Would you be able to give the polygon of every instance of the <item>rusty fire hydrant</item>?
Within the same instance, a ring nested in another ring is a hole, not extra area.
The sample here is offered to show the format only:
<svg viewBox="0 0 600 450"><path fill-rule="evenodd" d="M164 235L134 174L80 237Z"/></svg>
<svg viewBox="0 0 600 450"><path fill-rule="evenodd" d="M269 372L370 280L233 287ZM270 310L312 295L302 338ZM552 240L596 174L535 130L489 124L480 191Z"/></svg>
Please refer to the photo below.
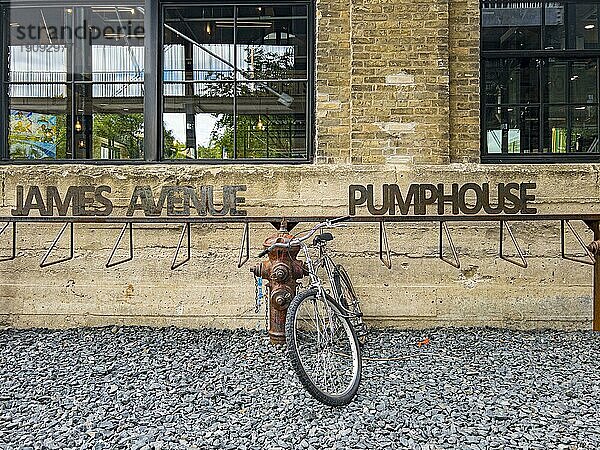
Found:
<svg viewBox="0 0 600 450"><path fill-rule="evenodd" d="M297 290L298 280L307 274L304 263L296 258L301 247L295 246L288 248L276 248L269 252L267 261L263 261L250 270L257 277L261 277L269 282L267 286L269 294L269 335L271 344L285 344L285 324L287 309ZM276 243L288 243L294 237L285 231L281 231L267 238L263 244L265 249Z"/></svg>
<svg viewBox="0 0 600 450"><path fill-rule="evenodd" d="M598 241L594 241L588 245L588 249L589 249L591 253L597 256L600 256L600 240L596 240Z"/></svg>

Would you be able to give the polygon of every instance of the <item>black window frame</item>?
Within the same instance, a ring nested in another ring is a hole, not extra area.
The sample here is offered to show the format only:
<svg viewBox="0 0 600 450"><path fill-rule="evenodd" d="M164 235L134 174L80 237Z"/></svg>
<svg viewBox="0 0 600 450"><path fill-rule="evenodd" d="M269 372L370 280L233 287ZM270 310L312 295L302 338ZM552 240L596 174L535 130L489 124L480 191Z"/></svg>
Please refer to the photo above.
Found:
<svg viewBox="0 0 600 450"><path fill-rule="evenodd" d="M5 125L0 126L0 165L44 165L67 164L118 165L172 164L213 165L250 165L254 164L293 165L309 164L313 162L315 144L316 98L315 89L316 11L315 0L281 0L251 1L244 0L232 1L227 0L220 2L212 1L205 4L221 5L225 4L238 5L306 5L308 17L307 44L307 68L308 88L306 102L306 122L307 145L305 158L275 158L219 159L163 159L163 129L162 116L163 94L163 63L162 58L163 10L165 6L185 6L199 1L168 0L162 1L144 0L144 26L145 30L144 45L145 51L144 74L144 158L135 160L111 159L44 159L34 160L10 159L8 144L8 123L4 118L9 118L8 83L8 50L9 32L8 27L1 26L0 45L0 117ZM6 24L6 12L15 2L7 0L0 0L0 20ZM40 1L22 0L16 4L34 5ZM52 3L59 6L71 3L60 0Z"/></svg>
<svg viewBox="0 0 600 450"><path fill-rule="evenodd" d="M486 80L485 63L490 60L515 58L520 59L526 58L533 60L547 61L553 58L564 61L596 59L597 68L596 75L596 100L592 105L598 107L597 118L597 131L600 138L600 49L554 49L544 50L542 45L545 41L545 11L542 6L554 2L550 0L541 0L534 4L539 4L541 9L540 43L539 49L523 50L483 50L483 39L485 31L482 19L480 23L480 159L482 163L493 164L513 164L517 163L544 164L571 163L600 163L600 152L584 153L492 153L488 153L487 148L486 109L492 107L486 103ZM543 99L543 75L544 69L538 69L539 91L538 102L519 106L529 106L539 108L538 140L542 141L538 145L543 149L544 129L544 110L549 107L557 106ZM562 0L563 4L588 4L597 3L600 10L600 0ZM562 106L568 109L577 104L566 101ZM480 0L480 13L483 9L486 0ZM503 104L503 108L512 106Z"/></svg>

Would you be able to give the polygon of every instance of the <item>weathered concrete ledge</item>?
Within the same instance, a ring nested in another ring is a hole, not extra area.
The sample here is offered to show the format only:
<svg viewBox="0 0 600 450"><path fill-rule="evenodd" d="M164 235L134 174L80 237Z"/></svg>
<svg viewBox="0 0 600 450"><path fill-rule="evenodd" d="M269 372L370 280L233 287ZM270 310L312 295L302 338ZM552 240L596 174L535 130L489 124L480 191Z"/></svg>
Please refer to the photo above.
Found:
<svg viewBox="0 0 600 450"><path fill-rule="evenodd" d="M241 227L230 225L193 227L191 263L173 272L169 268L180 230L175 226L143 226L135 229L136 252L134 261L112 269L103 268L119 229L108 225L82 225L77 227L74 260L45 269L39 269L39 260L58 231L60 224L20 225L17 260L0 264L0 325L20 327L55 327L121 325L256 327L264 324L264 313L254 314L254 282L247 268L236 269ZM378 235L376 226L367 224L336 231L336 240L331 244L353 278L364 303L367 320L376 325L410 327L491 325L518 328L586 329L591 325L592 268L561 259L558 223L515 223L514 231L530 262L529 269L521 269L498 258L498 227L492 223L450 225L463 265L459 271L437 259L437 224L396 224L388 226L394 266L390 272L377 261ZM229 166L157 165L116 166L90 165L20 165L0 166L1 194L0 215L7 216L15 204L16 185L57 186L61 192L71 185L109 185L116 215L123 214L136 185L146 185L157 191L164 185L246 185L244 209L251 215L347 215L349 185L396 183L404 188L411 183L526 182L537 183L535 206L540 213L597 213L600 196L599 165L566 165L496 166L472 164L453 164L445 166L376 165ZM255 251L273 229L257 226L252 228L251 245ZM583 224L577 225L585 239L590 238ZM0 245L7 249L7 236L1 236Z"/></svg>

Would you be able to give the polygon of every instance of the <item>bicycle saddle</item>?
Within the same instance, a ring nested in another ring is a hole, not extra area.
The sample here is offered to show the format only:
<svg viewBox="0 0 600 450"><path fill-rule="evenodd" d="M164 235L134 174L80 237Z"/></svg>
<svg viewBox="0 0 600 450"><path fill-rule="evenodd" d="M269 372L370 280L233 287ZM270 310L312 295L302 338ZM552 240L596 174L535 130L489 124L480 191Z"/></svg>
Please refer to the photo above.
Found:
<svg viewBox="0 0 600 450"><path fill-rule="evenodd" d="M333 236L330 232L326 232L316 236L314 239L313 244L314 245L321 243L322 243L333 240Z"/></svg>

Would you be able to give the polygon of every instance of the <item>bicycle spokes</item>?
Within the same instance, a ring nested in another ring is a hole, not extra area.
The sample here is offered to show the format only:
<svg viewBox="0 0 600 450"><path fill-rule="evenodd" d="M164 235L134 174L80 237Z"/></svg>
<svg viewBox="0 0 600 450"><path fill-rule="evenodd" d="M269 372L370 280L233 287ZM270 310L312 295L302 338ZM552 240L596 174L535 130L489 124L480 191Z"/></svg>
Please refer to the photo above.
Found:
<svg viewBox="0 0 600 450"><path fill-rule="evenodd" d="M353 363L352 354L358 350L352 348L352 342L349 338L351 335L347 321L328 302L321 300L317 297L313 297L302 303L297 311L296 342L298 353L302 364L307 371L308 375L317 388L330 395L341 395L346 392L354 377L355 368Z"/></svg>

